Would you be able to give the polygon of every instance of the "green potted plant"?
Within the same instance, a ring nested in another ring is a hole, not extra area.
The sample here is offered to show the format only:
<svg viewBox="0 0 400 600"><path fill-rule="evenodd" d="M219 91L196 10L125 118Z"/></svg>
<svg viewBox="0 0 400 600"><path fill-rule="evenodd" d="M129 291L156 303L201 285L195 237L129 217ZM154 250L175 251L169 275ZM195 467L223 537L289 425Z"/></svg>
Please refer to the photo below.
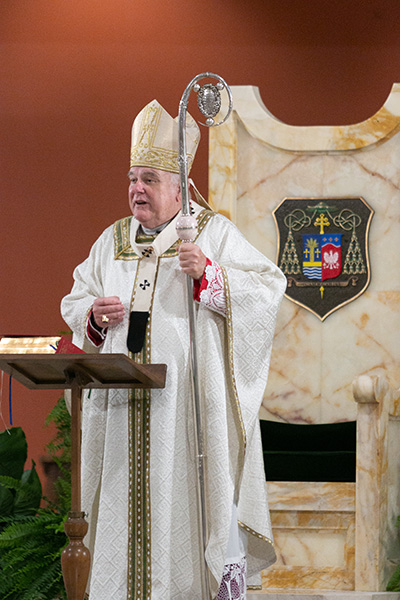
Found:
<svg viewBox="0 0 400 600"><path fill-rule="evenodd" d="M24 467L27 457L27 445L25 435L21 428L15 427L0 434L0 530L3 530L10 518L22 516L34 515L39 507L42 495L42 487L32 460L32 468L24 471Z"/></svg>
<svg viewBox="0 0 400 600"><path fill-rule="evenodd" d="M46 501L46 507L40 507L43 491L33 462L32 468L24 471L24 467L27 455L27 445L25 436L21 428L13 428L0 434L0 599L5 600L61 600L66 598L62 577L60 560L62 551L68 541L64 531L64 525L70 505L70 479L69 470L66 464L70 455L69 439L69 430L70 418L63 399L61 398L46 420L56 422L57 434L46 448L60 468L60 475L55 485L58 496L57 504Z"/></svg>

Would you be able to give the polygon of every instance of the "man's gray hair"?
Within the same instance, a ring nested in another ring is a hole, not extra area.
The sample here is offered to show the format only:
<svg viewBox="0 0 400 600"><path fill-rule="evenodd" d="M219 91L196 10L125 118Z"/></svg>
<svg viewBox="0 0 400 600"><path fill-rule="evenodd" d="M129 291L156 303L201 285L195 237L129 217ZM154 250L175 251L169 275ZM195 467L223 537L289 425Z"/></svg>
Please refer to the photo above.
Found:
<svg viewBox="0 0 400 600"><path fill-rule="evenodd" d="M180 174L178 173L173 172L169 172L171 180L171 182L179 186L180 186Z"/></svg>
<svg viewBox="0 0 400 600"><path fill-rule="evenodd" d="M172 184L176 184L179 188L181 188L180 181L180 174L178 173L173 172L169 172L171 179L170 179ZM188 190L189 200L190 200L194 199L192 198L190 186L189 185Z"/></svg>

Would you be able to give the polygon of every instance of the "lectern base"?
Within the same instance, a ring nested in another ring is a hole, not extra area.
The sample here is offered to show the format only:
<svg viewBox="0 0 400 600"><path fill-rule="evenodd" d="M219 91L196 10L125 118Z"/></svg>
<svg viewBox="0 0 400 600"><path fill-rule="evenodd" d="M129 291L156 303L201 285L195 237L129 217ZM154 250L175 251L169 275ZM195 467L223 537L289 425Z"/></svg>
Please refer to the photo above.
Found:
<svg viewBox="0 0 400 600"><path fill-rule="evenodd" d="M90 567L90 553L83 543L83 539L87 532L88 528L88 524L84 518L84 513L70 511L65 526L65 531L69 539L69 545L62 551L61 561L65 587L67 594L68 600L84 600Z"/></svg>

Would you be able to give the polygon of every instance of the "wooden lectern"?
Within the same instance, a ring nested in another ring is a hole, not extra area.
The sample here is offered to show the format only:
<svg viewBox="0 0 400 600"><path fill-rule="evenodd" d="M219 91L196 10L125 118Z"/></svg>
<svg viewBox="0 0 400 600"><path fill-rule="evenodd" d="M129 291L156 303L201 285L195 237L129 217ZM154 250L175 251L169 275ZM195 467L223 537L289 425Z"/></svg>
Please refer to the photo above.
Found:
<svg viewBox="0 0 400 600"><path fill-rule="evenodd" d="M83 545L83 539L88 529L88 525L81 510L81 396L83 388L97 389L102 388L161 388L165 387L166 365L162 364L143 365L136 363L124 354L0 354L0 369L9 374L29 389L71 389L72 394L71 415L71 508L65 528L70 543L64 550L61 558L64 581L68 600L83 600L90 569L90 551Z"/></svg>

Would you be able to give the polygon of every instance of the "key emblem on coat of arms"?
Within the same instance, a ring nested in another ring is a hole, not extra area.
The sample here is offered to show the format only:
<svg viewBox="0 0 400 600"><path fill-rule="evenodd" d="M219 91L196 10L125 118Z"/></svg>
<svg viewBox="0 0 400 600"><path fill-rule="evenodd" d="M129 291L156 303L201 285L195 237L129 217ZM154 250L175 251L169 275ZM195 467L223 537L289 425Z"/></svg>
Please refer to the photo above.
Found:
<svg viewBox="0 0 400 600"><path fill-rule="evenodd" d="M360 196L353 198L285 198L273 212L278 232L278 251L277 264L286 276L288 283L285 295L294 302L311 311L323 321L330 314L360 296L368 287L370 280L370 269L368 251L368 236L371 220L374 212Z"/></svg>

